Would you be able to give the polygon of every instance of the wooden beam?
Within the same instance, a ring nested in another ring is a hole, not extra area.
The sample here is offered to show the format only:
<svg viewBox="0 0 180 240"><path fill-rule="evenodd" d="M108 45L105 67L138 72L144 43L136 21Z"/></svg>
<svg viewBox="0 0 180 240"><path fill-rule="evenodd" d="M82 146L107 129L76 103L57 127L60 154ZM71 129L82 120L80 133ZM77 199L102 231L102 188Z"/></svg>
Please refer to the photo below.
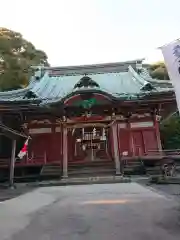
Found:
<svg viewBox="0 0 180 240"><path fill-rule="evenodd" d="M27 136L26 135L15 130L8 127L2 123L0 121L0 125L1 133L5 133L3 134L6 135L11 138L20 137L27 138ZM13 137L10 137L11 136Z"/></svg>
<svg viewBox="0 0 180 240"><path fill-rule="evenodd" d="M12 143L12 150L11 155L10 168L10 172L9 183L10 187L13 187L14 185L14 174L15 160L16 146L16 140L13 140Z"/></svg>

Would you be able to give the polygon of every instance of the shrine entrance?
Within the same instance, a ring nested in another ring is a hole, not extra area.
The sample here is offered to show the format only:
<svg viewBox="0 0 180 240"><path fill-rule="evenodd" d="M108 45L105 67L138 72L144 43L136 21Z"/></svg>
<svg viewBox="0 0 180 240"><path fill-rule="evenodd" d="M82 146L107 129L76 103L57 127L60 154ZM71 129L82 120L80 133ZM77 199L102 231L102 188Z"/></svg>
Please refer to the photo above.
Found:
<svg viewBox="0 0 180 240"><path fill-rule="evenodd" d="M112 159L111 155L110 142L109 128L107 128L103 125L104 126L93 125L90 125L81 127L73 128L72 131L72 145L73 149L71 156L70 161L83 161L90 162L97 161L110 160Z"/></svg>

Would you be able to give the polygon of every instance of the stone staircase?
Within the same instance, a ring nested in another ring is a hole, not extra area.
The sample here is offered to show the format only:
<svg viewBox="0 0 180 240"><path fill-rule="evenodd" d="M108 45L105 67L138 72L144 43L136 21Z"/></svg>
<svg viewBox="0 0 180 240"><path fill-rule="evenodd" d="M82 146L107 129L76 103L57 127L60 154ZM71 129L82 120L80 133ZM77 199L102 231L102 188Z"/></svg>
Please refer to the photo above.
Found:
<svg viewBox="0 0 180 240"><path fill-rule="evenodd" d="M72 162L68 164L68 176L73 178L74 177L88 177L111 176L115 175L115 166L113 161L105 160L96 160L94 161L89 161L78 163L74 163Z"/></svg>
<svg viewBox="0 0 180 240"><path fill-rule="evenodd" d="M146 172L146 170L144 166L143 161L142 161L139 159L130 159L126 160L122 160L121 163L122 167L122 171L124 175L138 175L145 174Z"/></svg>
<svg viewBox="0 0 180 240"><path fill-rule="evenodd" d="M40 175L41 178L60 178L62 175L62 167L61 165L56 163L51 163L53 164L44 165L41 170Z"/></svg>
<svg viewBox="0 0 180 240"><path fill-rule="evenodd" d="M71 178L95 177L111 176L115 176L116 174L115 165L114 161L99 159L92 161L91 160L82 162L69 162L68 165L68 177ZM124 175L144 174L145 173L145 169L142 161L134 159L133 160L123 161L122 162L122 168ZM61 178L62 176L62 167L60 164L56 163L51 163L53 164L44 165L40 173L40 177L43 178Z"/></svg>
<svg viewBox="0 0 180 240"><path fill-rule="evenodd" d="M10 159L0 159L0 166L9 166L10 162Z"/></svg>

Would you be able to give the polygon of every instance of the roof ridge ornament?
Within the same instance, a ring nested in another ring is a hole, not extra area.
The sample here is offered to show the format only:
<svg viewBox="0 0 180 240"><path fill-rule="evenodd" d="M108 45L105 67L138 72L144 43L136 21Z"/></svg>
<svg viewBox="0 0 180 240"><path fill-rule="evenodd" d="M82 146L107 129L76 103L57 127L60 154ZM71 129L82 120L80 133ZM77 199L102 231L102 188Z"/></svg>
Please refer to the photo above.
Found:
<svg viewBox="0 0 180 240"><path fill-rule="evenodd" d="M141 90L146 91L150 91L154 89L155 89L153 85L148 81L143 78L141 74L140 76L140 73L136 72L132 67L133 66L129 66L129 71L136 80L137 81L142 85Z"/></svg>
<svg viewBox="0 0 180 240"><path fill-rule="evenodd" d="M82 87L86 88L87 87L98 87L98 88L100 87L98 83L93 80L85 73L83 77L74 85L74 89L78 88L82 88Z"/></svg>
<svg viewBox="0 0 180 240"><path fill-rule="evenodd" d="M24 99L33 99L37 98L37 96L33 91L29 90L30 91L27 91L23 98Z"/></svg>
<svg viewBox="0 0 180 240"><path fill-rule="evenodd" d="M31 68L33 71L33 78L34 76L35 80L39 80L44 76L45 72L45 68L42 66L35 66L37 67L33 66Z"/></svg>
<svg viewBox="0 0 180 240"><path fill-rule="evenodd" d="M136 69L138 73L142 73L141 72L143 68L142 61L136 61Z"/></svg>

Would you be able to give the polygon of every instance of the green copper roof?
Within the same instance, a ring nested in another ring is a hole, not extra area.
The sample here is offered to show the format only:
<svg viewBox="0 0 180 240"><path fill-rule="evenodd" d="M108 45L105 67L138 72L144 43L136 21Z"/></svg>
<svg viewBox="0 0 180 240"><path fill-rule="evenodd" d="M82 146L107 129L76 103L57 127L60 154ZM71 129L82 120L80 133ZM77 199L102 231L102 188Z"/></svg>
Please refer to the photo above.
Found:
<svg viewBox="0 0 180 240"><path fill-rule="evenodd" d="M36 75L31 79L28 87L24 89L17 90L6 92L0 92L0 101L20 101L27 100L27 95L29 92L33 93L33 99L41 99L43 104L59 101L64 98L68 95L75 92L84 91L92 91L92 90L105 92L110 95L114 98L136 98L140 95L148 94L154 92L165 92L173 90L172 85L167 81L155 80L150 77L147 70L142 68L139 73L131 66L129 62L127 67L122 69L122 63L119 63L119 69L118 67L118 63L109 65L105 64L103 69L103 65L99 66L95 69L95 66L91 68L87 66L84 66L73 71L70 70L70 67L60 69L59 67L57 75L56 72L52 74L54 68L45 69L41 75L42 70L36 73ZM95 83L94 86L88 86L76 87L81 80L85 76L92 80L91 81Z"/></svg>

